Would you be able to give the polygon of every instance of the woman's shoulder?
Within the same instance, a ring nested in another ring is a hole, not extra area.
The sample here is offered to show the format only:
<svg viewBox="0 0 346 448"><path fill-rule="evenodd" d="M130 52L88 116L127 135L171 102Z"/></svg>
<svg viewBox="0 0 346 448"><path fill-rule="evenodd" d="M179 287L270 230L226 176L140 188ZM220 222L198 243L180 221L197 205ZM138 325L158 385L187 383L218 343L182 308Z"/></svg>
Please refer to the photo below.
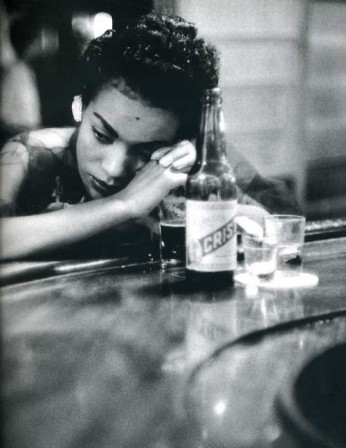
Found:
<svg viewBox="0 0 346 448"><path fill-rule="evenodd" d="M53 151L59 148L63 149L69 146L72 136L75 131L75 127L65 127L61 128L47 128L39 129L28 132L25 138L25 143L27 147L32 148L45 148Z"/></svg>
<svg viewBox="0 0 346 448"><path fill-rule="evenodd" d="M62 128L45 128L27 131L21 133L10 138L5 144L1 152L3 153L11 149L20 148L23 152L25 147L27 151L38 148L46 149L52 152L56 152L60 149L62 150L70 146L71 138L75 131L75 128L71 127L64 127Z"/></svg>
<svg viewBox="0 0 346 448"><path fill-rule="evenodd" d="M75 129L71 127L67 128L48 128L25 132L14 137L8 141L1 151L0 166L2 177L1 182L2 186L1 197L5 203L9 204L24 213L28 211L35 212L43 210L50 200L55 187L56 177L61 175L68 166L66 154L71 146L72 137Z"/></svg>
<svg viewBox="0 0 346 448"><path fill-rule="evenodd" d="M40 166L48 164L53 164L62 162L66 159L66 155L71 147L71 143L75 128L71 127L63 128L46 128L23 132L11 138L3 147L1 153L2 158L7 157L15 157L18 162L21 159L24 163L34 167L38 164Z"/></svg>

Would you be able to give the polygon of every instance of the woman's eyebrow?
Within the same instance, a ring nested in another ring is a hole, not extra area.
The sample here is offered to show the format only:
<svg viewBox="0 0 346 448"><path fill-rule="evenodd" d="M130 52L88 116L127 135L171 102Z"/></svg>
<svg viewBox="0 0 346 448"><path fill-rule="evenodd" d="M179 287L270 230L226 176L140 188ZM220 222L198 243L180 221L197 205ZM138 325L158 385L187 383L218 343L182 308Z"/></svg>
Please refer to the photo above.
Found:
<svg viewBox="0 0 346 448"><path fill-rule="evenodd" d="M117 138L118 137L118 133L115 130L101 115L96 112L94 112L94 114L101 122L108 133L112 135L112 136Z"/></svg>
<svg viewBox="0 0 346 448"><path fill-rule="evenodd" d="M136 145L143 147L148 150L153 149L153 151L161 147L165 146L169 146L171 144L167 141L163 140L153 140L155 141L143 142L139 142L134 145L138 146ZM94 111L94 114L101 122L105 128L107 132L109 132L113 137L118 138L119 136L118 132L98 113Z"/></svg>

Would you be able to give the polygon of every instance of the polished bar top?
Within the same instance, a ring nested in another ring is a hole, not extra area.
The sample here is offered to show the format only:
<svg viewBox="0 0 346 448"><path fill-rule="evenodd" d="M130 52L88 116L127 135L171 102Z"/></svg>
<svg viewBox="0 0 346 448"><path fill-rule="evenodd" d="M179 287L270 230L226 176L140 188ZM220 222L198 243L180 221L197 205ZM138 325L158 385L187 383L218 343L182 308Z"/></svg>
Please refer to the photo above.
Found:
<svg viewBox="0 0 346 448"><path fill-rule="evenodd" d="M268 289L246 288L238 284L218 291L195 291L186 284L183 266L161 269L158 262L126 263L105 262L76 269L61 269L50 277L4 286L1 291L2 312L4 446L14 448L154 447L193 446L182 409L191 373L197 364L207 358L216 348L251 332L282 323L346 309L346 238L305 243L303 270L319 275L319 284L311 288ZM295 362L294 352L286 351L287 360Z"/></svg>

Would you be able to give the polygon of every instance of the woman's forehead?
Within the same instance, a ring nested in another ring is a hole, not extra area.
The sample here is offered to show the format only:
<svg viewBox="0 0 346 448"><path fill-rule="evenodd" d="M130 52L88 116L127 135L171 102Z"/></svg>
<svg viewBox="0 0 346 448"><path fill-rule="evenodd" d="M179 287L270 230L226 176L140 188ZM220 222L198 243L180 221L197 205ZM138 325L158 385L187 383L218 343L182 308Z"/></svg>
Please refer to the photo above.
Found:
<svg viewBox="0 0 346 448"><path fill-rule="evenodd" d="M151 106L137 97L130 97L117 89L114 85L106 85L90 104L91 108L91 113L101 115L103 119L107 121L121 137L127 140L136 142L141 141L164 140L173 141L177 133L179 121L175 114L169 111Z"/></svg>

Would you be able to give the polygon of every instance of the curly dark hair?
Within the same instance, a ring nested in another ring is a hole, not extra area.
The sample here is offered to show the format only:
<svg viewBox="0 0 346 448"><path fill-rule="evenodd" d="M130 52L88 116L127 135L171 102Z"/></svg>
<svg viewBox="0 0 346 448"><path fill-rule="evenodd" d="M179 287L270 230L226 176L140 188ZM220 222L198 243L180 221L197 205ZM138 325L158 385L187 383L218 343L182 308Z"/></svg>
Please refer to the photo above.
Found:
<svg viewBox="0 0 346 448"><path fill-rule="evenodd" d="M193 137L196 132L200 109L200 99L204 89L214 87L218 84L219 70L219 58L216 49L202 39L197 37L197 28L192 24L179 17L155 13L150 13L141 17L131 24L120 24L116 29L107 31L100 37L92 40L81 58L80 75L82 82L81 91L84 107L94 97L105 83L113 79L122 78L131 91L153 106L171 111L177 115L181 124L179 137L186 138Z"/></svg>

